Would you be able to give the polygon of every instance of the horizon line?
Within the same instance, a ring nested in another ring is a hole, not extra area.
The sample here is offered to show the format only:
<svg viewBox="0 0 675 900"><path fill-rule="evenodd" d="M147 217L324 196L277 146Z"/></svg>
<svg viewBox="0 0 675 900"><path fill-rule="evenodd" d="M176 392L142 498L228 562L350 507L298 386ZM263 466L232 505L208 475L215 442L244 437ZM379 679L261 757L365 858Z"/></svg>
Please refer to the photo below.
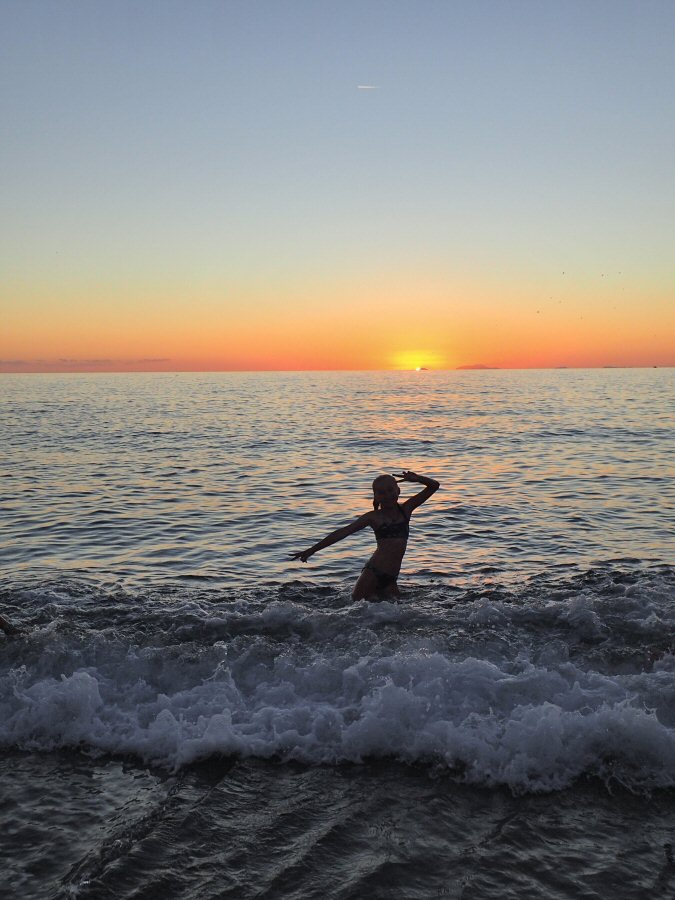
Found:
<svg viewBox="0 0 675 900"><path fill-rule="evenodd" d="M620 364L537 366L504 366L466 365L450 367L394 368L280 368L274 369L250 368L159 369L126 369L122 368L78 369L37 369L11 370L0 369L0 375L31 375L120 374L124 375L139 374L191 374L246 373L315 373L324 372L328 373L345 372L413 372L417 373L442 372L473 372L542 371L629 369L668 369L675 368L675 363L670 364Z"/></svg>

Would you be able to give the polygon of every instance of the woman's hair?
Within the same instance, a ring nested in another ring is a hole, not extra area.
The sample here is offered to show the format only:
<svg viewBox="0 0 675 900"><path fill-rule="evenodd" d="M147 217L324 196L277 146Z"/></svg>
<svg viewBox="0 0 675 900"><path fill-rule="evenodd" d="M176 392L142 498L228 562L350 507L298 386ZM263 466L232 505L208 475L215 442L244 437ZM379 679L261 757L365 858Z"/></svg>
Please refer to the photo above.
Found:
<svg viewBox="0 0 675 900"><path fill-rule="evenodd" d="M392 480L396 483L396 479L392 475L386 474L381 474L374 479L372 483L372 488L374 492L377 484L385 481ZM373 499L373 507L376 511L379 507L379 502L375 499Z"/></svg>

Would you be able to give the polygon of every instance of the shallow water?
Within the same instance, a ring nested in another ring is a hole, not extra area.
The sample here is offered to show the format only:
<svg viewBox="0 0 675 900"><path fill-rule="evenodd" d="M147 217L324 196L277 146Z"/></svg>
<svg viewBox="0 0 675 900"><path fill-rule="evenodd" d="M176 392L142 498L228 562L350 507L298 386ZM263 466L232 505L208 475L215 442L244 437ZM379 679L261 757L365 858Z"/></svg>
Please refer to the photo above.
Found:
<svg viewBox="0 0 675 900"><path fill-rule="evenodd" d="M74 754L22 755L1 759L0 769L12 815L3 815L2 845L6 896L40 898L246 898L369 897L434 898L628 898L671 897L675 891L675 802L671 791L640 797L587 782L556 794L515 796L504 790L466 787L443 775L384 761L349 767L309 767L254 761L217 761L170 776L114 760L98 762ZM39 797L43 814L38 820L29 816Z"/></svg>
<svg viewBox="0 0 675 900"><path fill-rule="evenodd" d="M464 897L647 897L675 895L675 609L672 370L599 371L81 376L2 376L0 410L3 431L0 612L26 630L16 638L0 637L0 839L3 897ZM373 544L364 532L300 565L287 557L369 507L369 482L376 473L406 467L435 476L444 486L416 515L401 578L402 602L350 603L350 589Z"/></svg>

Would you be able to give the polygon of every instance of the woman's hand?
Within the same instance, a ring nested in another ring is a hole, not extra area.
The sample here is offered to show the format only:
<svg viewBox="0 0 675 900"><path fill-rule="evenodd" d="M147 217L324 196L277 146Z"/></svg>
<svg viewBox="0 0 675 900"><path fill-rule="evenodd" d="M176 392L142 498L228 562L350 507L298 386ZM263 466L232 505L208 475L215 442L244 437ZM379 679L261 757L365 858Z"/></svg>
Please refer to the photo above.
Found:
<svg viewBox="0 0 675 900"><path fill-rule="evenodd" d="M405 481L409 482L418 483L422 483L420 476L411 471L405 470L399 475L394 474L393 477L399 482Z"/></svg>
<svg viewBox="0 0 675 900"><path fill-rule="evenodd" d="M306 563L308 559L311 554L311 550L304 550L306 551L297 552L291 555L291 560L299 560Z"/></svg>

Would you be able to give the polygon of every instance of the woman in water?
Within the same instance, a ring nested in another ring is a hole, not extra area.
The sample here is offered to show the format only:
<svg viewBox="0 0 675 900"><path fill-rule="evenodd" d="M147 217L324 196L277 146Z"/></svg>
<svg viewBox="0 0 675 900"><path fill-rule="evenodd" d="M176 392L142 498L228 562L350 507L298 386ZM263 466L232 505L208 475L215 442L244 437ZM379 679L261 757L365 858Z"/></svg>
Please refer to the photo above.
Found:
<svg viewBox="0 0 675 900"><path fill-rule="evenodd" d="M376 550L362 571L352 593L352 599L356 601L376 595L383 597L400 597L397 581L409 534L409 522L412 512L438 490L440 484L436 480L404 470L400 476L380 475L373 482L373 510L362 515L349 525L334 531L307 550L293 554L292 558L306 562L310 556L327 547L368 526L373 529L377 543ZM425 488L399 505L398 501L400 490L397 484L402 481L423 484Z"/></svg>

